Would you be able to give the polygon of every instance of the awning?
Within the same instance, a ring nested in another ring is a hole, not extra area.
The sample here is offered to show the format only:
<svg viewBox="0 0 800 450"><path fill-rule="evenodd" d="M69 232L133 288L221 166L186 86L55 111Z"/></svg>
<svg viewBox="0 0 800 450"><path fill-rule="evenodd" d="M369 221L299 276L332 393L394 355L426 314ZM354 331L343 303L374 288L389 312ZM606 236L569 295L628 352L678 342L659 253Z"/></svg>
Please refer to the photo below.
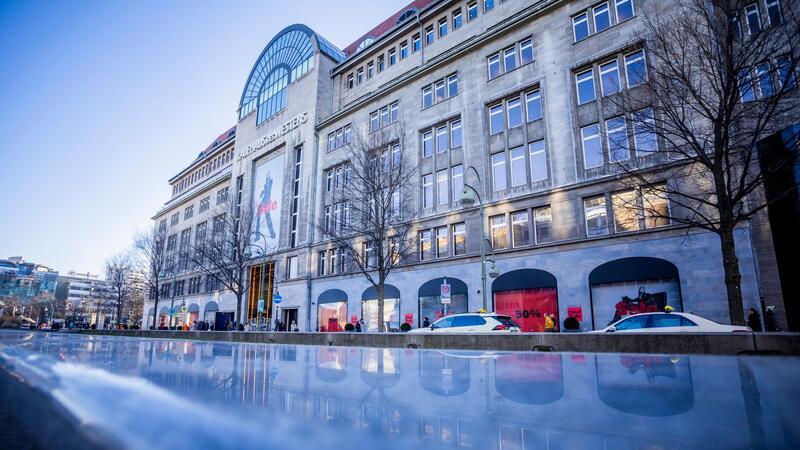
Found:
<svg viewBox="0 0 800 450"><path fill-rule="evenodd" d="M193 303L187 306L187 312L191 313L198 312L199 314L199 306L195 303Z"/></svg>

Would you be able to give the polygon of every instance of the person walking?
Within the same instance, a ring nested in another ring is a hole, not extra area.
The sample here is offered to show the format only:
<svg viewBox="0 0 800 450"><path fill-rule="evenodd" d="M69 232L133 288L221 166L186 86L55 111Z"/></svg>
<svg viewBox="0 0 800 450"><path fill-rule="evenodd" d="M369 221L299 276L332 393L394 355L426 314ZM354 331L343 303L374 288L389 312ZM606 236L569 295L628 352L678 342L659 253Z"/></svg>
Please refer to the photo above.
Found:
<svg viewBox="0 0 800 450"><path fill-rule="evenodd" d="M423 328L429 328L430 326L431 325L429 320L428 317L424 317L424 319L422 325Z"/></svg>
<svg viewBox="0 0 800 450"><path fill-rule="evenodd" d="M762 330L760 316L754 308L750 308L748 318L748 325L752 330L754 332L761 332Z"/></svg>
<svg viewBox="0 0 800 450"><path fill-rule="evenodd" d="M764 319L765 331L770 332L774 332L781 331L777 324L777 319L774 312L775 306L771 305L767 306Z"/></svg>

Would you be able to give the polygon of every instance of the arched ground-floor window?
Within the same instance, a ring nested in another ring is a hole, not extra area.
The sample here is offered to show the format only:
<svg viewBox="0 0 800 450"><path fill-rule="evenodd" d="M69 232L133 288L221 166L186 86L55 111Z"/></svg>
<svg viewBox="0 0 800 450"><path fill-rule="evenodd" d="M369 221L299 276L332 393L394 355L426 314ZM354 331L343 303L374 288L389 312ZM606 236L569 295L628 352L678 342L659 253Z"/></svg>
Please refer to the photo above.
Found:
<svg viewBox="0 0 800 450"><path fill-rule="evenodd" d="M400 292L394 285L384 284L384 315L383 320L388 329L399 329L400 323ZM377 291L373 285L362 293L362 319L364 320L366 329L361 331L375 332L379 331L378 306Z"/></svg>
<svg viewBox="0 0 800 450"><path fill-rule="evenodd" d="M666 306L670 306L676 311L682 311L679 273L676 266L668 261L650 257L632 257L619 259L605 263L592 270L589 276L589 283L591 298L592 315L595 329L602 328L626 316L645 312L665 311Z"/></svg>
<svg viewBox="0 0 800 450"><path fill-rule="evenodd" d="M342 332L347 322L347 308L348 298L345 292L338 289L330 289L325 291L318 297L317 326L319 331L324 332Z"/></svg>
<svg viewBox="0 0 800 450"><path fill-rule="evenodd" d="M492 290L496 313L508 315L519 324L523 332L540 332L545 331L546 315L552 315L554 331L559 329L558 299L556 278L547 271L535 269L518 269L503 274L492 282Z"/></svg>
<svg viewBox="0 0 800 450"><path fill-rule="evenodd" d="M446 315L458 314L468 312L468 289L466 283L456 278L449 277L445 278L443 277L430 280L423 284L419 289L418 293L419 297L418 326L422 326L424 319L428 318L429 322L432 323ZM445 280L450 287L451 296L449 305L441 303L441 287Z"/></svg>

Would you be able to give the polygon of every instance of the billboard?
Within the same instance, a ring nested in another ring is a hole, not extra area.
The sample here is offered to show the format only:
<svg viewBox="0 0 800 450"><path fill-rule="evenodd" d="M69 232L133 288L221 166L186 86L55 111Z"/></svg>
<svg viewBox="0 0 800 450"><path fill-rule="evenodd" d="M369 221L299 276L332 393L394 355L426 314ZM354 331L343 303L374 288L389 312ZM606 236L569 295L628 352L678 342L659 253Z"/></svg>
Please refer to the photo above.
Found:
<svg viewBox="0 0 800 450"><path fill-rule="evenodd" d="M283 153L269 160L257 163L255 170L253 184L254 188L253 197L254 201L255 221L254 231L251 242L260 248L264 246L266 239L267 252L275 251L278 247L281 227L281 215L284 165L285 156Z"/></svg>

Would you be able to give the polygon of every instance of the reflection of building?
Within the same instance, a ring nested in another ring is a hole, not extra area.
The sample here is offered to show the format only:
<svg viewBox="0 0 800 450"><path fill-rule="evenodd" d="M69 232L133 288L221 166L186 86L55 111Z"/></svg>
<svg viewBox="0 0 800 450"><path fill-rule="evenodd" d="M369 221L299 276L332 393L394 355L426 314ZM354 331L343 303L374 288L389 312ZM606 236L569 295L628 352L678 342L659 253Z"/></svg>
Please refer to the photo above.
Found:
<svg viewBox="0 0 800 450"><path fill-rule="evenodd" d="M66 296L63 300L65 304L65 315L67 319L77 322L93 323L100 322L100 325L110 323L116 311L116 303L112 301L109 296L110 289L108 283L93 274L70 271L67 275L59 277L59 283L64 283Z"/></svg>
<svg viewBox="0 0 800 450"><path fill-rule="evenodd" d="M43 265L27 262L21 257L11 257L7 259L0 259L0 299L4 299L7 307L11 309L13 304L21 306L40 303L52 304L55 298L55 293L57 284L58 272Z"/></svg>
<svg viewBox="0 0 800 450"><path fill-rule="evenodd" d="M382 319L395 329L404 321L416 326L445 312L436 288L445 277L454 290L447 313L474 311L482 306L480 251L483 227L487 227L495 259L502 275L487 285L490 307L521 321L526 330L543 330L545 315L553 315L559 327L568 313L580 318L583 330L606 326L626 296L625 311L634 312L640 304L670 305L720 322L729 322L720 247L716 234L684 230L653 215L641 218L620 206L625 200L654 202L661 209L671 208L669 201L652 198L643 190L619 192L605 134L614 117L606 117L600 79L620 83L646 71L646 49L621 44L633 41L641 22L632 0L598 5L583 1L483 2L415 0L341 51L305 25L292 25L279 32L258 56L241 94L236 124L170 180L173 196L153 219L168 232L167 247L177 249L207 235L220 211L220 199L230 197L256 206L260 240L278 251L265 276L257 258L250 271L250 292L243 307L249 321L257 317L257 303L264 290L267 311L272 311L272 288L280 289L284 322L296 319L301 330L338 330L356 317L373 330ZM349 205L343 195L351 168L347 148L356 135L366 135L397 123L404 125L406 149L418 168L418 193L402 201L416 209L420 251L389 276L384 318L378 318L375 292L361 275L351 273L341 251L321 236L319 225L348 217ZM232 295L178 263L177 275L167 283L157 314L165 314L173 298L210 320L236 310ZM736 231L745 308L757 305L761 293L771 304L780 302L780 289L759 288L749 224ZM458 203L465 182L485 193L486 223ZM658 145L652 136L629 137L631 159L638 145ZM605 20L611 30L595 34L589 22ZM590 85L592 101L578 103L578 79L582 93ZM575 40L582 27L586 27L586 39ZM649 296L637 300L640 286ZM664 279L664 266L672 269Z"/></svg>

